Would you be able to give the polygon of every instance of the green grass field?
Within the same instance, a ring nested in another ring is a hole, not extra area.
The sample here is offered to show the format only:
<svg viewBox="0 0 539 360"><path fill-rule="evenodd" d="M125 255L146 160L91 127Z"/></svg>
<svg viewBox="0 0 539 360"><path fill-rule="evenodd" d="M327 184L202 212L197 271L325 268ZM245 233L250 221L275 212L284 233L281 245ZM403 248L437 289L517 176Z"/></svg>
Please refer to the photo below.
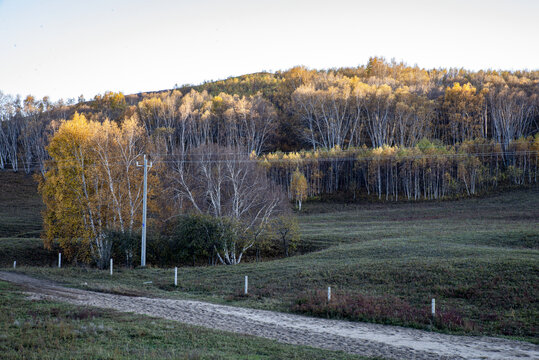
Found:
<svg viewBox="0 0 539 360"><path fill-rule="evenodd" d="M388 204L355 204L307 203L299 218L305 248L322 250L289 258L235 266L185 267L179 270L180 283L177 289L173 285L173 271L169 269L118 269L111 278L106 271L86 268L22 267L18 271L59 281L71 286L130 295L147 294L176 298L194 298L236 305L284 311L293 311L322 316L396 324L447 331L506 336L537 342L539 325L539 190L525 189L484 197L456 201ZM432 298L436 298L439 317L431 325L428 315ZM323 299L326 286L332 286L334 302L328 305ZM249 275L250 296L242 296L244 275Z"/></svg>

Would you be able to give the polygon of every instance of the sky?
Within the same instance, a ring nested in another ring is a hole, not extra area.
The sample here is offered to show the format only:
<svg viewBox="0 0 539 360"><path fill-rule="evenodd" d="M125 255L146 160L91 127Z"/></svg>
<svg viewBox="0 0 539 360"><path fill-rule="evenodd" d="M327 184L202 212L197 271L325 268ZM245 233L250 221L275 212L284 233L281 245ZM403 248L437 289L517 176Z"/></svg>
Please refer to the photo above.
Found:
<svg viewBox="0 0 539 360"><path fill-rule="evenodd" d="M83 97L89 99L106 91L120 91L125 94L174 88L175 84L195 84L254 72L285 70L297 65L318 69L364 65L371 56L381 56L425 68L455 67L473 70L486 69L539 69L539 0L445 0L375 0L367 1L355 0L296 0L95 0L89 1L57 0L0 0L0 91L9 94L48 96L53 100Z"/></svg>

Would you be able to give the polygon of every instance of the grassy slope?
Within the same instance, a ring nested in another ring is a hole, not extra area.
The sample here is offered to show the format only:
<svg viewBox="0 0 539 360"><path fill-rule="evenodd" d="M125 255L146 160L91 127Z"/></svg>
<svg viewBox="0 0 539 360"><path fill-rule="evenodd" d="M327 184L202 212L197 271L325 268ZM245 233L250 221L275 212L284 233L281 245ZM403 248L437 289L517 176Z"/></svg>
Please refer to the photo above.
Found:
<svg viewBox="0 0 539 360"><path fill-rule="evenodd" d="M130 294L151 294L159 296L200 298L218 302L285 311L293 309L298 299L313 299L313 290L322 290L331 284L337 297L353 299L357 296L370 296L375 303L379 299L389 299L389 308L381 310L389 313L371 319L377 321L422 326L409 321L399 314L391 314L391 299L396 297L415 309L428 309L432 297L436 297L438 310L455 312L469 323L461 329L477 333L518 336L530 340L537 339L539 312L538 306L539 290L539 190L521 190L485 198L446 202L349 205L311 203L299 217L305 242L310 246L327 249L287 259L229 267L180 268L180 286L176 290L172 285L172 271L166 269L118 270L112 278L105 272L87 269L23 268L24 272L57 280L77 287L87 281L86 288ZM241 297L243 275L249 275L251 297ZM364 319L370 317L331 313L336 316Z"/></svg>
<svg viewBox="0 0 539 360"><path fill-rule="evenodd" d="M41 211L44 206L36 190L37 185L33 178L20 172L14 173L7 171L0 171L0 243L1 247L0 258L0 266L11 266L16 259L18 265L49 265L54 263L56 255L43 249L43 241L39 238L42 227Z"/></svg>
<svg viewBox="0 0 539 360"><path fill-rule="evenodd" d="M342 353L305 347L280 344L270 340L209 330L199 327L180 324L176 322L86 307L82 308L48 301L28 301L16 287L0 281L0 354L2 359L186 359L349 359L358 359L359 357Z"/></svg>
<svg viewBox="0 0 539 360"><path fill-rule="evenodd" d="M5 237L39 238L40 232L42 228L41 212L43 204L36 190L37 185L31 176L20 173L15 173L8 171L0 171L0 238Z"/></svg>

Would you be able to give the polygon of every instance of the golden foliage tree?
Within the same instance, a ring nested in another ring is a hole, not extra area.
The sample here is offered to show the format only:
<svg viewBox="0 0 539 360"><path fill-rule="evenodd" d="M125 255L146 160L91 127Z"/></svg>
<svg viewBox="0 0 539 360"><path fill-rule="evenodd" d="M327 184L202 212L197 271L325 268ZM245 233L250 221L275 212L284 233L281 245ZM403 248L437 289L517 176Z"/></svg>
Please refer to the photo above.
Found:
<svg viewBox="0 0 539 360"><path fill-rule="evenodd" d="M291 186L291 190L299 210L301 211L302 201L306 199L307 195L308 187L306 178L300 170L296 169L292 175Z"/></svg>
<svg viewBox="0 0 539 360"><path fill-rule="evenodd" d="M481 132L481 128L482 112L484 100L483 94L477 92L477 89L469 83L461 85L457 82L451 87L447 87L444 98L443 108L447 116L450 137L453 143L462 142L466 140L470 140L480 136Z"/></svg>
<svg viewBox="0 0 539 360"><path fill-rule="evenodd" d="M88 212L94 210L83 206L84 200L89 200L92 194L88 192L88 178L90 174L89 170L95 162L87 151L92 131L88 122L83 115L75 114L71 121L63 123L51 141L47 149L52 159L48 164L49 168L39 186L46 208L44 215L44 237L45 247L50 249L56 240L67 258L88 261L90 257L90 239L95 235L88 223Z"/></svg>
<svg viewBox="0 0 539 360"><path fill-rule="evenodd" d="M106 233L112 230L125 234L130 234L140 227L140 212L142 201L142 170L137 168L137 162L148 149L149 145L143 129L134 118L126 119L121 125L107 120L102 123L94 121L88 121L85 116L75 113L72 119L62 123L47 148L51 157L47 171L39 187L46 206L45 217L45 245L50 248L55 240L68 257L88 262L93 259L99 267L105 267L110 256L112 244ZM149 175L150 192L158 185L156 175ZM132 249L125 252L128 264L133 257Z"/></svg>

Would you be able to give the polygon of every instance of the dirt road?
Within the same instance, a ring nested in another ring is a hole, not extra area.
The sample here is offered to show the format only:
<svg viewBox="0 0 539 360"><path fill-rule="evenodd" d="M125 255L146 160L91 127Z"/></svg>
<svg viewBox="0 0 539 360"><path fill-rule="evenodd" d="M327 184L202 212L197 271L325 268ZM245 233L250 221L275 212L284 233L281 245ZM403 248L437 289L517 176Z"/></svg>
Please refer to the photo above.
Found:
<svg viewBox="0 0 539 360"><path fill-rule="evenodd" d="M530 343L487 337L455 336L392 326L312 318L290 314L220 305L197 301L133 297L100 293L63 287L54 283L11 272L0 272L0 279L20 285L33 299L47 299L85 306L92 306L142 314L178 321L184 323L232 332L253 335L276 340L284 343L305 345L369 356L375 356L392 359L539 359L539 346Z"/></svg>

